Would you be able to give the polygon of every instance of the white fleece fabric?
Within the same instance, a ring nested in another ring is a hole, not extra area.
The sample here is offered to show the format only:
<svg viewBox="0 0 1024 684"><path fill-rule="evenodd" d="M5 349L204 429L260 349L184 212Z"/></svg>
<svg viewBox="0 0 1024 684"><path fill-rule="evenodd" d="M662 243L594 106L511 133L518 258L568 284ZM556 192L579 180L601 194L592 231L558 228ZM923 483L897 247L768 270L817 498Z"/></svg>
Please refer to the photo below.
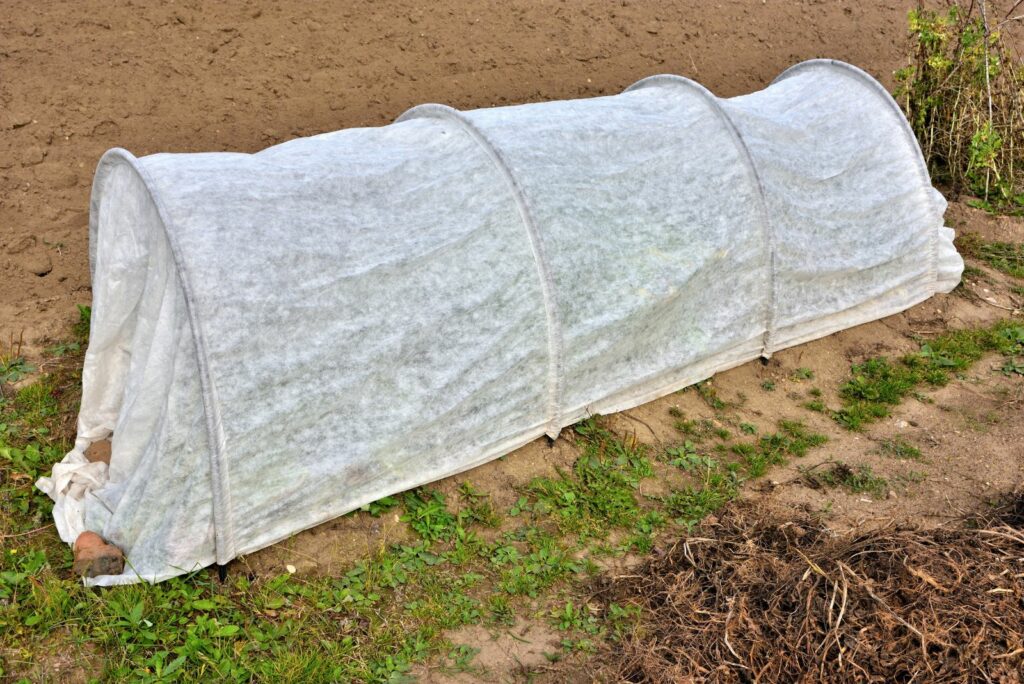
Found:
<svg viewBox="0 0 1024 684"><path fill-rule="evenodd" d="M840 61L816 60L796 65L762 91L724 100L684 77L654 76L615 96L459 112L437 104L415 107L389 126L345 130L287 142L254 154L156 154L140 158L114 148L99 163L92 192L90 244L94 299L76 447L38 486L54 498L57 529L69 544L84 530L93 530L126 552L126 573L87 580L96 585L157 581L254 551L377 499L469 469L593 414L627 409L779 349L898 312L957 285L963 266L915 139L896 104L872 77ZM88 463L83 454L91 442L113 436L110 466Z"/></svg>

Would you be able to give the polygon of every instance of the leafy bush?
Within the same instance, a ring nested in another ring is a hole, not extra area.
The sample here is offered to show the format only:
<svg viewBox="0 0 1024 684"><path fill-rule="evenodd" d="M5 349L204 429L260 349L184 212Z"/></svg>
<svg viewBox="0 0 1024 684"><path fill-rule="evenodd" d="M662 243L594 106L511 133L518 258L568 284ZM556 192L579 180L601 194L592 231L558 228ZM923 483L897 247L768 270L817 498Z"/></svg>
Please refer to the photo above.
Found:
<svg viewBox="0 0 1024 684"><path fill-rule="evenodd" d="M1024 177L1021 152L1024 147L1024 71L1002 32L1012 26L1012 18L993 15L984 2L972 4L966 9L954 2L945 12L914 8L909 14L910 32L914 42L913 63L895 73L898 86L895 95L906 113L934 177L951 185L954 191L967 191L979 198L978 205L991 210L1024 211Z"/></svg>

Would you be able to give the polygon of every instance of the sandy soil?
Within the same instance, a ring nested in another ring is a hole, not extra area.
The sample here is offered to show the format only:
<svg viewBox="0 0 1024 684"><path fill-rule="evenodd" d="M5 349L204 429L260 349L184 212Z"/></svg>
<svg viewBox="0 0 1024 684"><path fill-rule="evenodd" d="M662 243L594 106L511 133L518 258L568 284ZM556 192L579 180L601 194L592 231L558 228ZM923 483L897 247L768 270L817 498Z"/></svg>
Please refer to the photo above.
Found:
<svg viewBox="0 0 1024 684"><path fill-rule="evenodd" d="M35 351L44 337L60 336L90 297L87 248L88 198L93 169L103 151L119 145L140 156L159 151L253 151L292 138L348 127L386 124L411 106L432 100L465 108L616 93L643 76L664 72L689 75L723 96L761 88L788 65L810 57L829 56L859 64L889 84L891 71L901 64L907 0L847 2L756 0L710 4L696 0L562 0L514 0L491 6L465 0L353 2L262 2L249 0L119 3L103 0L64 3L42 0L4 0L0 5L0 336L22 333Z"/></svg>
<svg viewBox="0 0 1024 684"><path fill-rule="evenodd" d="M140 155L161 151L253 151L288 139L346 127L386 124L415 103L434 101L464 108L615 93L643 76L666 71L691 76L723 96L763 87L784 68L803 59L826 56L857 63L891 87L891 72L904 63L906 13L912 0L845 2L759 0L713 3L690 0L513 0L489 6L467 0L273 3L248 0L119 4L104 0L69 3L5 0L0 5L0 339L23 332L33 356L51 339L66 335L78 305L90 302L87 248L88 197L93 167L104 150L118 145ZM843 431L828 418L801 407L814 386L828 405L838 407L837 388L852 363L878 353L894 354L917 348L914 339L1003 317L1023 304L1003 276L984 268L957 293L935 298L907 312L780 353L766 367L754 362L715 377L713 385L731 407L731 420L771 429L779 419L799 418L830 437L830 444L788 467L775 470L744 495L824 513L839 529L883 525L897 519L936 525L1024 481L1022 385L983 360L962 380L926 395L934 402L910 400L862 434ZM258 573L277 574L289 563L304 573L337 573L355 558L401 537L404 528L389 517L349 516L319 527L241 561ZM452 495L462 480L491 495L499 508L514 501L516 487L573 462L578 452L562 438L551 447L542 441L438 486ZM681 441L668 408L676 406L690 418L714 417L694 391L663 398L613 418L615 428L657 446ZM808 488L797 470L830 459L870 465L892 485L883 499ZM494 654L477 658L498 679L514 669L507 662L536 659L539 650L519 646L521 624L504 636L483 633L456 635ZM1024 241L1024 221L991 217L954 203L947 218L952 226L979 231L988 239ZM878 443L897 434L922 450L923 461L904 462L880 453ZM796 368L812 368L814 379L794 379ZM762 390L764 380L776 382L774 393Z"/></svg>

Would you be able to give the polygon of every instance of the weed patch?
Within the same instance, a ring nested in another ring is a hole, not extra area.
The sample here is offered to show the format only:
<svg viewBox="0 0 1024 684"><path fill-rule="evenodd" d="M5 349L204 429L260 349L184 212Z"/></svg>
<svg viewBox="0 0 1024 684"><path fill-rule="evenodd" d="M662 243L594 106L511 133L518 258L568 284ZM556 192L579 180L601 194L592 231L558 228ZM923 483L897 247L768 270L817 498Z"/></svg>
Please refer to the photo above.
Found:
<svg viewBox="0 0 1024 684"><path fill-rule="evenodd" d="M970 232L959 235L955 241L956 246L963 255L972 257L984 262L992 268L1017 278L1024 278L1024 244L994 241L990 242L983 241L980 234Z"/></svg>
<svg viewBox="0 0 1024 684"><path fill-rule="evenodd" d="M954 4L945 12L917 9L909 13L910 29L917 45L912 64L896 72L898 87L894 97L901 103L919 140L933 177L953 186L954 190L966 190L978 197L977 205L988 210L1024 211L1024 178L1021 174L1024 145L1024 74L997 24L990 23L995 17L985 17L983 4L971 3L969 10Z"/></svg>
<svg viewBox="0 0 1024 684"><path fill-rule="evenodd" d="M731 446L732 452L741 458L747 477L758 477L764 474L770 466L785 463L787 456L803 457L810 448L819 446L827 442L827 436L811 432L800 421L780 421L778 431L761 437L756 443L742 443Z"/></svg>
<svg viewBox="0 0 1024 684"><path fill-rule="evenodd" d="M599 417L594 417L576 426L575 430L583 452L574 464L571 474L559 471L559 478L536 478L527 488L536 500L532 510L536 514L549 513L554 516L561 532L578 534L581 538L604 537L611 529L634 526L642 514L635 492L640 480L653 474L646 452L646 446L633 440L621 440L603 426Z"/></svg>
<svg viewBox="0 0 1024 684"><path fill-rule="evenodd" d="M882 440L879 446L881 453L896 458L904 460L919 460L923 457L919 448L900 438Z"/></svg>
<svg viewBox="0 0 1024 684"><path fill-rule="evenodd" d="M675 424L675 428L691 440L695 442L702 442L714 434L716 429L714 422L708 419L694 420L680 419Z"/></svg>
<svg viewBox="0 0 1024 684"><path fill-rule="evenodd" d="M1024 354L1024 325L1012 321L1004 320L988 328L969 329L950 332L921 345L920 351L895 361L885 357L876 357L851 367L851 378L840 387L840 395L844 403L843 408L833 413L835 420L849 429L858 430L867 424L890 414L892 408L923 384L944 386L954 374L964 371L988 352L996 352L1011 358Z"/></svg>
<svg viewBox="0 0 1024 684"><path fill-rule="evenodd" d="M802 473L804 481L813 488L841 488L852 494L868 494L875 498L881 498L885 496L888 484L887 480L874 474L870 466L866 465L852 466L843 462L833 462L826 470L805 469Z"/></svg>

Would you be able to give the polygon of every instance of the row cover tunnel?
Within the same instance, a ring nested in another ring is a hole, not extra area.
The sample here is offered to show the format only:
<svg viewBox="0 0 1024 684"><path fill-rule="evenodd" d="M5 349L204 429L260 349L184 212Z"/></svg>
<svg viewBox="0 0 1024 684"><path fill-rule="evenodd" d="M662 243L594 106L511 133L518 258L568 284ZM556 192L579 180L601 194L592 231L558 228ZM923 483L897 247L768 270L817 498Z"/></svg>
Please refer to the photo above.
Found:
<svg viewBox="0 0 1024 684"><path fill-rule="evenodd" d="M94 584L157 581L254 551L384 496L469 469L588 416L630 408L757 357L905 309L957 284L963 265L942 222L945 202L931 185L919 148L896 104L873 78L840 61L816 60L796 65L762 91L724 100L684 77L653 76L614 96L458 112L442 105L417 106L386 127L351 129L295 140L252 154L159 154L138 158L118 148L102 157L90 206L94 306L75 449L38 485L54 497L57 527L66 542L91 529L126 551L126 574L89 579ZM112 436L110 467L84 458L89 443Z"/></svg>

